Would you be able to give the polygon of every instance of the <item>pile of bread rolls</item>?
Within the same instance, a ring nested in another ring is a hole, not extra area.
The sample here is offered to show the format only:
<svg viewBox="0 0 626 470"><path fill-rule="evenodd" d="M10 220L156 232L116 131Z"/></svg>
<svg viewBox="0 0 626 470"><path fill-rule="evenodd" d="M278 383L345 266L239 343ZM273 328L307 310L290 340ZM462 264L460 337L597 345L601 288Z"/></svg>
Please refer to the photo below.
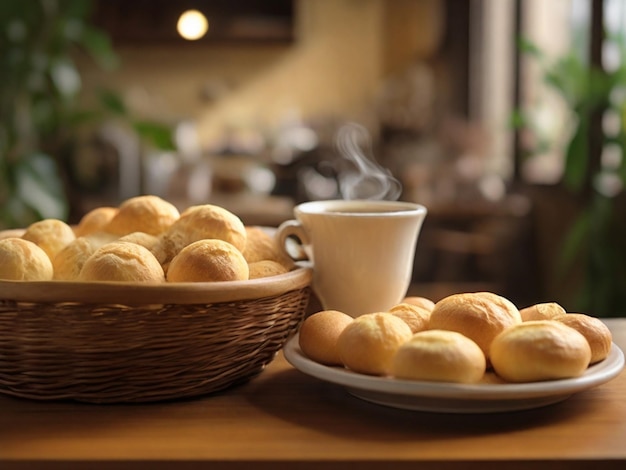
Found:
<svg viewBox="0 0 626 470"><path fill-rule="evenodd" d="M181 212L172 204L152 194L128 199L116 207L99 207L85 214L77 225L73 227L58 219L46 219L33 223L20 232L13 230L0 239L0 280L46 281L53 280L72 281L173 282L208 282L248 280L285 273L294 267L293 261L280 250L272 236L260 227L246 226L236 215L221 207L209 204L191 206Z"/></svg>
<svg viewBox="0 0 626 470"><path fill-rule="evenodd" d="M600 319L585 314L567 313L558 303L541 303L520 310L506 298L490 292L452 294L436 303L421 297L408 297L388 311L370 313L354 318L335 310L322 310L306 318L299 331L299 345L303 353L312 360L325 365L344 367L358 373L410 380L459 383L530 382L580 377L589 366L605 359L610 352L612 341L610 330Z"/></svg>

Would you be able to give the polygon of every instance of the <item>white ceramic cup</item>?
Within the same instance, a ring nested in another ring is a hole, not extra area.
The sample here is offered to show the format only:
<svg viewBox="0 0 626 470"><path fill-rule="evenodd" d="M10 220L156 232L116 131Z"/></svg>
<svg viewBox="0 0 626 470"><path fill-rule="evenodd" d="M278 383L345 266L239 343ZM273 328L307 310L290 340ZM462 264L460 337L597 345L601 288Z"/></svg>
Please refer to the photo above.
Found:
<svg viewBox="0 0 626 470"><path fill-rule="evenodd" d="M363 314L387 310L401 301L406 294L411 281L417 241L427 210L424 206L408 202L357 200L327 200L303 203L294 208L295 219L286 221L279 226L276 236L280 246L287 252L288 241L295 237L300 242L313 266L313 289L325 310L338 310L355 317Z"/></svg>

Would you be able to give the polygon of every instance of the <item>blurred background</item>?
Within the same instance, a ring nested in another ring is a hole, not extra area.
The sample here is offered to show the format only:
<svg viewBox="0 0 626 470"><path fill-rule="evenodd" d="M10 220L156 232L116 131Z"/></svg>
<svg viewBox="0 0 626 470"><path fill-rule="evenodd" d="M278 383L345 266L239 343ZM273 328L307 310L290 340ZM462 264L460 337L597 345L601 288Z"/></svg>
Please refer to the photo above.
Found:
<svg viewBox="0 0 626 470"><path fill-rule="evenodd" d="M247 224L275 226L292 217L293 205L307 200L356 197L397 198L427 205L429 212L418 242L411 293L437 299L456 291L492 290L521 305L556 300L568 309L603 316L626 316L626 233L623 206L626 82L625 43L626 2L615 0L253 0L1 0L0 11L0 229L22 227L38 219L54 217L74 223L95 206L113 205L138 194L156 194L183 208L195 203L215 203L234 211ZM389 181L399 191L387 191Z"/></svg>

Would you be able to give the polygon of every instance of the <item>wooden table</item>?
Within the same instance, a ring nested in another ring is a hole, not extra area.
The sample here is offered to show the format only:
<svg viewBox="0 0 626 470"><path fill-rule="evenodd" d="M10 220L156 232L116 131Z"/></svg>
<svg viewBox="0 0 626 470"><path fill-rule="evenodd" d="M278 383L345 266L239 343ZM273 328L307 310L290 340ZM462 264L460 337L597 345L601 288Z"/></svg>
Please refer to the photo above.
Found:
<svg viewBox="0 0 626 470"><path fill-rule="evenodd" d="M247 384L217 395L187 401L139 405L95 405L61 402L39 402L0 396L0 469L146 468L157 469L235 468L248 467L258 469L325 468L383 469L468 468L533 468L626 468L626 371L608 383L575 395L560 403L535 410L479 415L442 414L404 411L367 403L349 395L340 387L311 378L293 369L280 354L265 372ZM607 320L618 346L626 351L626 319Z"/></svg>

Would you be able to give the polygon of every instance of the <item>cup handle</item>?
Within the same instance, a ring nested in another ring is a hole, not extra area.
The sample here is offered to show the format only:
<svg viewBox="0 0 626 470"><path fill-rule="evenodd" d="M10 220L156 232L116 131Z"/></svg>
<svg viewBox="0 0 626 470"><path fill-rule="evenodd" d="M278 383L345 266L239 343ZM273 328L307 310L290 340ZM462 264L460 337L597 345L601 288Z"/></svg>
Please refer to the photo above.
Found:
<svg viewBox="0 0 626 470"><path fill-rule="evenodd" d="M288 256L297 261L308 259L308 257L303 247L303 245L309 244L309 238L300 222L296 220L287 220L278 227L275 235L279 249ZM293 240L289 237L295 237L300 243L291 243L288 249L288 243Z"/></svg>

